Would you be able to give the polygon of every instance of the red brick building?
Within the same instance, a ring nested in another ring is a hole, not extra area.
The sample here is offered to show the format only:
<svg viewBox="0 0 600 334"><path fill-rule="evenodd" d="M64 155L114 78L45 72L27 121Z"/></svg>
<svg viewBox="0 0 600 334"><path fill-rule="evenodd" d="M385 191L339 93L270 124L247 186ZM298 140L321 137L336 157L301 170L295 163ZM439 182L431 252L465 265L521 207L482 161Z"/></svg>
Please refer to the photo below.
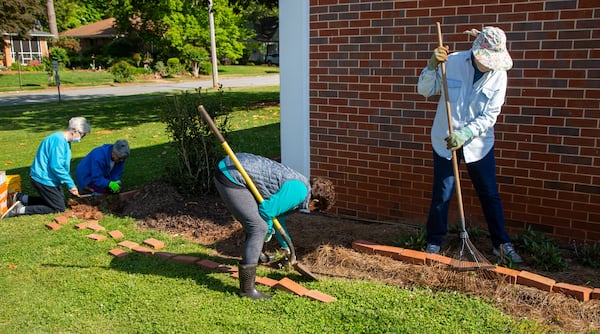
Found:
<svg viewBox="0 0 600 334"><path fill-rule="evenodd" d="M417 78L437 44L436 21L441 23L445 43L456 51L469 49L473 39L461 32L491 24L507 31L509 49L515 66L510 70L506 103L496 125L496 152L498 179L509 231L513 234L531 226L567 244L574 240L592 242L600 239L600 3L596 0L561 1L489 0L417 0L413 1L305 0L308 6L308 86L310 175L330 177L337 186L339 200L334 209L335 214L369 220L425 223L429 204L432 179L432 152L429 135L438 97L426 99L416 93ZM293 34L283 19L303 15L285 7L299 5L282 3L280 7L281 43L282 136L286 136L285 130L294 131L284 115L297 105L287 92L295 82L286 78L296 64L286 64L286 58L302 52L302 38L286 42ZM484 227L482 211L463 165L461 171L466 220ZM294 162L283 138L282 143L282 159ZM458 217L454 209L451 219Z"/></svg>

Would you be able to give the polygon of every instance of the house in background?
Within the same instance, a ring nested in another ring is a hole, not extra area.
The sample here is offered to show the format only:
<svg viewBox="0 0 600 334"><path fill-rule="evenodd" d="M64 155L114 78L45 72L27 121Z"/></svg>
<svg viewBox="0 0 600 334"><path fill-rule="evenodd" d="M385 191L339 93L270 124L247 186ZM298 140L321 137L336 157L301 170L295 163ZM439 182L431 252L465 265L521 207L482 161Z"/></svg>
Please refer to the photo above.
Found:
<svg viewBox="0 0 600 334"><path fill-rule="evenodd" d="M115 26L115 18L109 18L104 20L82 26L59 33L60 37L67 37L79 40L81 49L84 50L90 48L95 48L104 46L114 40L118 35Z"/></svg>
<svg viewBox="0 0 600 334"><path fill-rule="evenodd" d="M29 39L22 39L13 33L2 32L2 37L4 40L6 45L0 54L3 56L0 62L0 66L10 67L15 62L19 62L24 65L29 63L34 60L41 61L43 57L47 57L49 55L48 50L48 40L54 37L51 33L46 32L36 29L34 29L29 32Z"/></svg>

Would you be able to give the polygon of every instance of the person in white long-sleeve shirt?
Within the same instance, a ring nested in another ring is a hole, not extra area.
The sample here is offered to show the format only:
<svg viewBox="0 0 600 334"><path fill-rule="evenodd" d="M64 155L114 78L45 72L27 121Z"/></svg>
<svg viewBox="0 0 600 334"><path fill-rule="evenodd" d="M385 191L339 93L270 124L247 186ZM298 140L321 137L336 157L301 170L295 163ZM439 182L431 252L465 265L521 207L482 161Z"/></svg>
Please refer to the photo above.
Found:
<svg viewBox="0 0 600 334"><path fill-rule="evenodd" d="M484 27L482 31L472 30L465 32L477 37L470 50L448 54L448 48L443 46L437 47L429 61L427 67L423 69L418 82L418 93L426 97L440 94L442 90L442 78L439 63L445 62L453 135L449 134L445 97L440 98L431 131L431 138L434 160L434 176L431 202L427 223L427 253L439 253L447 232L449 204L454 192L455 180L451 161L452 151L456 151L458 162L464 160L469 174L480 200L492 241L494 254L510 259L515 264L523 261L514 248L510 238L505 231L504 214L496 180L496 166L494 154L494 126L505 100L507 81L507 71L512 68L513 63L506 46L506 35L499 27Z"/></svg>

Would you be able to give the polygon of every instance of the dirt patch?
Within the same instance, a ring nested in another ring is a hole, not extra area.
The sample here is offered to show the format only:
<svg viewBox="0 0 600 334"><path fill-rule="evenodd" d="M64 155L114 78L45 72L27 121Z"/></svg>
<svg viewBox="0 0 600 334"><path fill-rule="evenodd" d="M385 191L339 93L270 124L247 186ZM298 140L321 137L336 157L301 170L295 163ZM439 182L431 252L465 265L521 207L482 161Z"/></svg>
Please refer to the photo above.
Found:
<svg viewBox="0 0 600 334"><path fill-rule="evenodd" d="M365 240L390 246L399 236L416 233L416 227L405 224L372 223L340 218L319 214L306 214L296 213L286 219L299 261L315 274L348 279L366 279L407 288L418 286L426 286L433 289L457 291L491 300L506 313L518 319L525 317L547 325L554 330L582 333L600 329L600 300L581 302L562 294L542 292L536 289L518 285L510 285L495 276L448 271L437 267L411 265L377 255L368 255L354 251L350 244L356 240ZM242 252L244 234L240 223L234 221L218 196L182 196L170 184L156 183L146 186L117 202L113 201L106 206L115 212L135 218L141 228L162 230L172 235L184 236L194 242L213 248L222 258L239 259ZM533 272L566 283L586 286L600 277L600 271L581 266L574 262L572 254L564 253L569 265L566 271L553 273L543 272L524 265L517 269ZM489 260L494 260L488 240L471 240ZM264 247L269 251L277 249L277 243L274 239ZM446 255L454 257L456 253L446 249Z"/></svg>

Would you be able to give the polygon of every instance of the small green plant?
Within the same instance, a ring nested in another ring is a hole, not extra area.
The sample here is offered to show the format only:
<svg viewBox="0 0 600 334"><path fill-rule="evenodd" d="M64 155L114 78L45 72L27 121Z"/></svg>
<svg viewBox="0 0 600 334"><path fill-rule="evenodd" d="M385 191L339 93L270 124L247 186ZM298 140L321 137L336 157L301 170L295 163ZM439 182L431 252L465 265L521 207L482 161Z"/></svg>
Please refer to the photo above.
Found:
<svg viewBox="0 0 600 334"><path fill-rule="evenodd" d="M470 224L466 224L466 230L469 236L470 237L474 238L478 238L487 237L488 233L480 228L476 225ZM462 230L460 222L456 222L458 223L449 226L449 232L458 234L460 230Z"/></svg>
<svg viewBox="0 0 600 334"><path fill-rule="evenodd" d="M166 76L168 71L168 67L161 61L157 61L154 66L155 71L162 77Z"/></svg>
<svg viewBox="0 0 600 334"><path fill-rule="evenodd" d="M585 243L580 247L575 246L575 252L577 257L577 261L585 266L588 266L594 268L600 268L600 241L596 241L596 242L590 245Z"/></svg>
<svg viewBox="0 0 600 334"><path fill-rule="evenodd" d="M167 169L168 177L183 193L201 193L206 194L213 191L213 171L223 154L220 144L212 134L208 125L202 118L197 109L198 105L203 105L213 120L219 115L224 116L215 122L223 136L227 138L227 119L222 100L223 91L221 86L218 94L202 95L200 89L193 93L186 92L166 98L166 106L161 113L161 117L165 123L176 153L177 164Z"/></svg>
<svg viewBox="0 0 600 334"><path fill-rule="evenodd" d="M402 235L397 238L392 239L391 241L393 245L409 249L419 250L423 250L427 247L426 232L422 228L418 228L414 233Z"/></svg>
<svg viewBox="0 0 600 334"><path fill-rule="evenodd" d="M566 263L558 246L555 240L547 237L544 233L535 231L529 225L527 230L519 234L514 237L514 242L519 248L524 250L531 258L532 265L536 268L551 272L560 271L566 268Z"/></svg>
<svg viewBox="0 0 600 334"><path fill-rule="evenodd" d="M126 61L120 61L110 67L110 72L114 77L115 82L121 83L125 82L129 82L133 80L133 76L136 69Z"/></svg>

